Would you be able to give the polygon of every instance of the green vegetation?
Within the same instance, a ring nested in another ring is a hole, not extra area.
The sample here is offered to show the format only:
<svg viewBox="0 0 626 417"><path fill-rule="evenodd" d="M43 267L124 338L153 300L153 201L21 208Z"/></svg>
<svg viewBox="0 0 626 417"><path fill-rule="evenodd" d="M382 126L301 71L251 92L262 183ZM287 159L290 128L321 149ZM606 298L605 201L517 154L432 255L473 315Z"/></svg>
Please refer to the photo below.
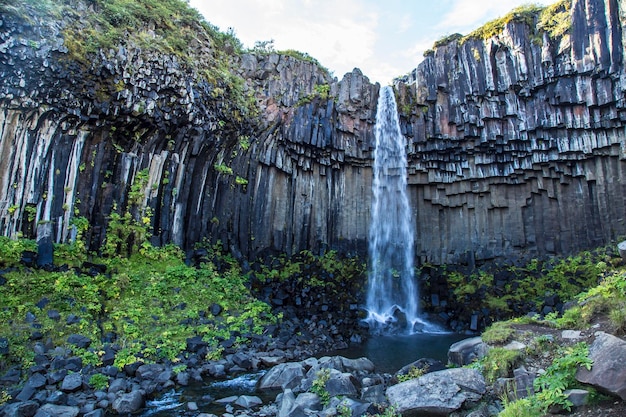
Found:
<svg viewBox="0 0 626 417"><path fill-rule="evenodd" d="M577 382L575 375L580 366L590 370L592 362L588 357L588 346L582 342L575 345L559 349L554 360L544 373L537 378L534 383L535 394L527 398L510 400L503 398L504 410L498 415L502 417L539 417L545 414L550 408L563 409L571 411L572 404L564 393L566 390L581 387L581 384ZM586 385L585 389L591 389Z"/></svg>
<svg viewBox="0 0 626 417"><path fill-rule="evenodd" d="M330 403L330 395L326 387L326 383L330 380L330 369L323 369L316 373L316 378L313 382L310 391L318 395L322 404L325 406Z"/></svg>
<svg viewBox="0 0 626 417"><path fill-rule="evenodd" d="M493 383L497 378L506 377L511 373L515 365L522 357L522 352L501 347L494 347L489 350L486 356L472 366L482 371L487 381Z"/></svg>
<svg viewBox="0 0 626 417"><path fill-rule="evenodd" d="M269 262L263 262L258 265L258 272L254 275L261 285L273 281L279 282L292 281L296 286L323 287L330 293L342 291L344 286L356 284L354 279L363 277L366 267L356 258L341 259L335 251L329 251L320 256L315 256L309 251L305 250L291 257L281 256L273 259Z"/></svg>
<svg viewBox="0 0 626 417"><path fill-rule="evenodd" d="M319 99L325 101L329 99L330 95L330 84L316 84L314 87L313 92L310 94L300 98L296 104L296 106L301 106L307 104L311 102L315 99Z"/></svg>
<svg viewBox="0 0 626 417"><path fill-rule="evenodd" d="M427 373L428 369L428 367L424 368L420 368L415 366L411 366L409 370L406 374L400 375L398 377L398 381L400 382L404 382L409 380L418 378L422 376Z"/></svg>
<svg viewBox="0 0 626 417"><path fill-rule="evenodd" d="M314 58L307 53L291 49L285 50L276 51L274 48L274 39L266 41L256 41L254 46L251 51L259 55L268 55L274 53L295 58L301 61L306 62L312 63L329 76L331 73L329 70L320 64L319 61Z"/></svg>
<svg viewBox="0 0 626 417"><path fill-rule="evenodd" d="M109 385L109 379L110 378L105 375L98 373L91 375L89 379L89 385L90 385L96 390L105 390Z"/></svg>
<svg viewBox="0 0 626 417"><path fill-rule="evenodd" d="M544 8L539 15L538 29L547 32L551 38L557 38L563 36L571 27L571 12L572 0L561 0Z"/></svg>
<svg viewBox="0 0 626 417"><path fill-rule="evenodd" d="M511 318L529 311L541 311L546 297L552 295L564 302L573 299L581 292L598 285L604 275L609 269L610 257L603 248L595 251L584 251L576 255L563 259L533 260L524 266L510 266L506 272L507 276L506 282L497 283L492 272L480 270L468 275L456 271L444 270L452 298L461 301L468 310L488 307L491 311L491 316L500 319Z"/></svg>
<svg viewBox="0 0 626 417"><path fill-rule="evenodd" d="M501 33L506 25L512 22L522 23L532 28L536 26L535 22L537 17L543 9L542 7L535 4L528 4L517 7L506 15L488 22L484 25L462 38L462 42L469 39L488 39Z"/></svg>
<svg viewBox="0 0 626 417"><path fill-rule="evenodd" d="M493 324L484 331L481 335L483 341L488 344L503 344L509 341L510 337L516 332L514 330L511 326L510 322L505 321L503 322L497 322Z"/></svg>
<svg viewBox="0 0 626 417"><path fill-rule="evenodd" d="M433 48L440 47L449 43L457 41L463 43L471 39L485 40L498 35L503 32L506 25L512 22L522 23L528 26L535 41L541 41L541 34L546 33L552 38L557 38L562 36L570 30L571 26L571 8L572 0L560 0L553 4L545 7L535 4L528 4L517 7L504 16L488 22L467 35L464 36L457 33L445 36L435 42ZM424 53L424 56L432 54L434 50L430 49Z"/></svg>
<svg viewBox="0 0 626 417"><path fill-rule="evenodd" d="M143 54L156 53L168 56L200 84L199 88L207 88L214 99L224 99L229 105L223 110L232 121L241 122L258 114L258 109L251 91L245 91L244 81L233 69L235 56L243 52L241 43L231 31L224 33L208 22L184 0L83 0L89 7L88 11L76 5L76 0L30 0L11 4L5 0L0 0L0 12L5 13L35 24L35 15L44 19L64 20L65 24L62 32L67 49L66 60L68 64L77 63L85 68L97 65L103 56L114 55L121 46L131 50L138 50ZM96 99L103 102L110 100L113 95L132 86L127 85L128 79L111 76L93 79L85 78L86 83L92 82ZM146 112L146 105L141 103L132 110L138 114ZM70 67L77 71L78 67Z"/></svg>
<svg viewBox="0 0 626 417"><path fill-rule="evenodd" d="M218 164L214 164L214 169L218 172L225 175L233 175L233 171L232 168L222 163Z"/></svg>
<svg viewBox="0 0 626 417"><path fill-rule="evenodd" d="M247 280L237 263L214 248L209 248L212 258L220 259L222 267L220 271L210 262L196 268L185 265L183 252L175 246L153 247L147 243L140 246L137 252L130 255L119 254L102 257L92 254L69 259L69 269L51 272L19 268L19 253L26 248L32 248L33 242L0 238L0 258L4 267L12 267L11 271L2 275L6 281L0 293L0 336L8 338L9 354L1 358L5 365L18 364L28 368L34 358L30 337L34 327L27 321L27 313L33 314L43 335L57 345L65 347L67 336L76 332L93 340L89 349L72 348L75 355L80 356L85 364L99 365L102 353L104 335L114 334L120 349L116 354L114 365L120 367L140 360L146 362L165 360L176 362L185 349L187 337L201 336L209 345L211 358L222 356L219 341L233 338L237 344L245 344L250 336L261 333L265 325L277 322L268 305L255 299L246 286ZM79 268L88 255L91 262L106 266L106 273L91 274L77 273L72 268ZM214 302L225 309L219 317L213 317L207 310ZM54 321L45 313L52 309L58 311L62 319ZM105 381L101 376L89 381L95 387L104 385ZM56 246L55 253L71 253L64 244ZM73 324L66 324L66 318L78 316L81 320ZM48 302L43 308L36 306L43 298Z"/></svg>

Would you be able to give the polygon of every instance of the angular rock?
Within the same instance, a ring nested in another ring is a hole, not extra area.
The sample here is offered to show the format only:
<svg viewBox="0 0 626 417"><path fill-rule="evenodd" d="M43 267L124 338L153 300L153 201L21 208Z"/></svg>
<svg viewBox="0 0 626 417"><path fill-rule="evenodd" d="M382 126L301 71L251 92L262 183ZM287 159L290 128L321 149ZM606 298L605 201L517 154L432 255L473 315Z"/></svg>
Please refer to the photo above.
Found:
<svg viewBox="0 0 626 417"><path fill-rule="evenodd" d="M465 339L451 345L448 351L448 362L454 365L461 366L469 364L484 357L487 353L489 348L488 345L483 342L481 337L475 337L471 338Z"/></svg>
<svg viewBox="0 0 626 417"><path fill-rule="evenodd" d="M64 392L74 392L79 390L82 386L83 382L82 376L79 372L66 375L61 385L61 390Z"/></svg>
<svg viewBox="0 0 626 417"><path fill-rule="evenodd" d="M112 409L119 414L129 414L138 411L143 407L145 403L145 399L143 394L138 390L134 390L129 393L125 393L120 395L113 401L112 405Z"/></svg>
<svg viewBox="0 0 626 417"><path fill-rule="evenodd" d="M34 416L39 408L39 404L34 401L21 401L10 403L5 405L3 411L5 417L30 417Z"/></svg>
<svg viewBox="0 0 626 417"><path fill-rule="evenodd" d="M581 382L596 387L598 390L607 394L619 397L623 400L626 400L626 342L618 337L602 332L598 332L594 341L589 348L589 358L594 362L590 370L580 367L576 374L576 379Z"/></svg>
<svg viewBox="0 0 626 417"><path fill-rule="evenodd" d="M294 362L290 362L275 366L262 376L258 384L258 389L263 390L285 388L293 388L299 385L304 377L304 370L302 364Z"/></svg>
<svg viewBox="0 0 626 417"><path fill-rule="evenodd" d="M29 385L34 388L41 388L45 386L47 382L47 378L46 377L39 373L33 373L29 378L25 384Z"/></svg>
<svg viewBox="0 0 626 417"><path fill-rule="evenodd" d="M281 396L280 400L278 402L278 412L277 417L309 417L312 411L318 411L322 410L322 405L319 396L313 393L302 393L295 397L291 389L286 389Z"/></svg>
<svg viewBox="0 0 626 417"><path fill-rule="evenodd" d="M343 373L335 370L331 370L330 377L325 385L326 389L331 397L340 396L357 396L358 392L357 387L361 385L351 373Z"/></svg>
<svg viewBox="0 0 626 417"><path fill-rule="evenodd" d="M78 334L73 334L69 336L68 335L67 342L70 344L74 345L79 348L85 349L88 348L91 343L91 339L85 336Z"/></svg>
<svg viewBox="0 0 626 417"><path fill-rule="evenodd" d="M257 396L241 395L235 400L234 404L247 409L253 408L259 406L263 404L263 401Z"/></svg>
<svg viewBox="0 0 626 417"><path fill-rule="evenodd" d="M481 373L475 369L461 368L453 368L427 374L419 378L400 383L389 387L386 392L389 403L396 406L398 412L411 414L426 413L437 415L447 415L461 408L467 403L478 402L486 392L486 387L484 379Z"/></svg>

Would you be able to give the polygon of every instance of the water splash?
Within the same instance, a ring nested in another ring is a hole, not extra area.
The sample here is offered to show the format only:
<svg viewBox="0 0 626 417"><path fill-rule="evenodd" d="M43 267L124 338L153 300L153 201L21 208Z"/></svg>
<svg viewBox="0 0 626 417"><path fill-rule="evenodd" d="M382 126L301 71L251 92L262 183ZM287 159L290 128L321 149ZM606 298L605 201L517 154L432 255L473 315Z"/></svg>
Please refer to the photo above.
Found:
<svg viewBox="0 0 626 417"><path fill-rule="evenodd" d="M413 265L414 249L414 227L408 198L406 190L407 180L406 140L401 133L393 90L389 85L380 89L375 129L376 143L374 162L372 217L369 232L369 259L368 290L366 304L368 315L366 321L375 333L391 328L404 327L409 333L432 330L432 325L420 318L418 289L415 280Z"/></svg>

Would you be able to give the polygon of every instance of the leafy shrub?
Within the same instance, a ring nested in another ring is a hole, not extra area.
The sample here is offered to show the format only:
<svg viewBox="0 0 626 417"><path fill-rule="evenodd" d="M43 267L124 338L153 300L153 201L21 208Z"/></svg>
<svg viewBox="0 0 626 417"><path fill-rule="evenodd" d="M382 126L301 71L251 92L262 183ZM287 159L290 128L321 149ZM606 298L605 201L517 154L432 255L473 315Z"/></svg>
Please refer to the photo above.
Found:
<svg viewBox="0 0 626 417"><path fill-rule="evenodd" d="M411 366L409 370L406 374L399 375L397 379L398 379L399 382L404 382L409 380L418 378L422 376L426 373L428 369L416 367L417 366Z"/></svg>
<svg viewBox="0 0 626 417"><path fill-rule="evenodd" d="M565 390L580 386L575 377L577 369L581 366L591 370L592 362L588 357L589 353L587 344L582 342L570 347L564 348L559 352L560 354L546 370L544 374L540 375L534 382L534 386L537 391L536 398L545 412L553 405L562 407L569 411L572 405L564 393Z"/></svg>
<svg viewBox="0 0 626 417"><path fill-rule="evenodd" d="M316 378L313 382L310 391L318 395L322 404L325 406L330 403L330 395L326 387L326 383L330 380L330 369L323 369L316 373Z"/></svg>
<svg viewBox="0 0 626 417"><path fill-rule="evenodd" d="M105 390L109 385L109 378L105 375L98 373L91 375L89 379L89 385L90 385L96 390Z"/></svg>

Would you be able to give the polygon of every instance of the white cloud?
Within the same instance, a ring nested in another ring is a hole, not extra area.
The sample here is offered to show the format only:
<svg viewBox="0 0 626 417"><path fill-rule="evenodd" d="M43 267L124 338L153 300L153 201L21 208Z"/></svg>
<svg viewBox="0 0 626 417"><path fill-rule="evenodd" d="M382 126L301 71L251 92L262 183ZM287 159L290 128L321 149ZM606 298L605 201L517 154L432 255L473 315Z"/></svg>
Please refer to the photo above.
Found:
<svg viewBox="0 0 626 417"><path fill-rule="evenodd" d="M435 40L456 32L467 34L489 20L504 15L514 8L530 0L421 0L417 2L407 2L403 0L388 0L384 3L372 0L190 0L190 4L201 12L207 20L224 31L232 27L236 35L246 47L253 47L255 42L274 40L274 46L276 50L293 49L308 53L340 78L357 66L372 81L387 83L394 77L410 72L423 58L423 52L432 47ZM554 0L531 0L545 5Z"/></svg>
<svg viewBox="0 0 626 417"><path fill-rule="evenodd" d="M222 30L232 27L238 37L246 47L253 47L256 41L274 40L274 46L276 50L293 49L308 53L340 77L345 73L373 58L375 44L377 37L376 29L378 17L357 0L345 0L341 1L325 0L212 0L210 5L201 0L191 0L190 4L201 12L208 21L216 25Z"/></svg>

